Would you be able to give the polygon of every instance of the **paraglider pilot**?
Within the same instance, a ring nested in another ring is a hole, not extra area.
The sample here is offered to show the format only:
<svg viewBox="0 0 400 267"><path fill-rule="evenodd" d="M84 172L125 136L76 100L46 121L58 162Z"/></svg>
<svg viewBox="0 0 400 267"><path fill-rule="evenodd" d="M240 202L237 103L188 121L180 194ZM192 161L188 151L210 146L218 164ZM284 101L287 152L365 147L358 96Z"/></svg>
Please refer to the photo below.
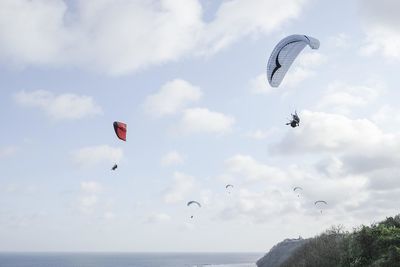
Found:
<svg viewBox="0 0 400 267"><path fill-rule="evenodd" d="M300 121L299 115L298 117L296 110L295 113L296 114L291 114L292 118L290 121L291 122L286 123L286 125L290 125L293 128L297 127L298 125L299 127Z"/></svg>
<svg viewBox="0 0 400 267"><path fill-rule="evenodd" d="M117 169L118 167L118 165L116 164L114 164L111 170L113 170L113 171Z"/></svg>

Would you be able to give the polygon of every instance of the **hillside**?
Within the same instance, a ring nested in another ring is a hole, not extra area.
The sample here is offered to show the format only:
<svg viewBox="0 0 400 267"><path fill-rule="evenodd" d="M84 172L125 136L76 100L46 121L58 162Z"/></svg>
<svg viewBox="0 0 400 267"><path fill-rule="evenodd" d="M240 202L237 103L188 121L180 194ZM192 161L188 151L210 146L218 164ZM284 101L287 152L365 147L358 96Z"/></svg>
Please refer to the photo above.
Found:
<svg viewBox="0 0 400 267"><path fill-rule="evenodd" d="M280 265L288 259L290 255L300 247L307 242L307 239L297 238L299 239L286 239L283 241L274 246L266 255L257 261L257 266L262 267L269 267L278 266Z"/></svg>
<svg viewBox="0 0 400 267"><path fill-rule="evenodd" d="M344 231L342 227L333 227L325 232L311 239L307 239L294 248L282 246L278 253L281 255L285 254L284 261L269 261L276 253L276 248L279 244L273 248L262 258L257 263L257 267L316 267L320 266L329 267L331 266L374 267L380 266L385 267L393 267L400 266L400 215L388 218L384 221L367 226L363 225L355 229L351 232Z"/></svg>

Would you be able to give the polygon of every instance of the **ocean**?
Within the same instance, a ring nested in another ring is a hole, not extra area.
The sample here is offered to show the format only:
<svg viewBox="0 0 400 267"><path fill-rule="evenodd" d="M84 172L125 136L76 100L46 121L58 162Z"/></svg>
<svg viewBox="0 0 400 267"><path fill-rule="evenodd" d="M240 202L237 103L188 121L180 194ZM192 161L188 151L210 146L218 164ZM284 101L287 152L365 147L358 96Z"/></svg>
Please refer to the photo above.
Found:
<svg viewBox="0 0 400 267"><path fill-rule="evenodd" d="M261 253L0 253L0 267L256 267L255 262L264 255Z"/></svg>

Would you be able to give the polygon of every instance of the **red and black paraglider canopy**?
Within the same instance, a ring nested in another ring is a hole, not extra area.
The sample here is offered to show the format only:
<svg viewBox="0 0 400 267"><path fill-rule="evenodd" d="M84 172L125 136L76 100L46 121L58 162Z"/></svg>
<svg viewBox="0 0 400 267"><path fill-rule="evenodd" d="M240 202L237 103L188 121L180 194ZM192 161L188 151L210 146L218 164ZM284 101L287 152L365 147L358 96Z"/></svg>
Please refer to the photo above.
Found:
<svg viewBox="0 0 400 267"><path fill-rule="evenodd" d="M115 121L113 124L115 132L118 138L124 141L126 141L127 127L127 125L126 124L121 122Z"/></svg>

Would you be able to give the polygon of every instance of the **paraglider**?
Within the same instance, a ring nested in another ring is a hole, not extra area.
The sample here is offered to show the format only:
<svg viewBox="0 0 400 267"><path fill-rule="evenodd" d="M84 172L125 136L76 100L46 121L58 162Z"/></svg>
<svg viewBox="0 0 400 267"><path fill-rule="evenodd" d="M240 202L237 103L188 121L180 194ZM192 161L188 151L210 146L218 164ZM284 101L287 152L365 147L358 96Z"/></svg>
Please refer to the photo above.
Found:
<svg viewBox="0 0 400 267"><path fill-rule="evenodd" d="M304 190L300 187L294 187L293 191L295 192L298 191L296 192L301 191ZM300 196L299 192L297 196L299 197Z"/></svg>
<svg viewBox="0 0 400 267"><path fill-rule="evenodd" d="M230 194L231 193L230 188L233 188L234 186L230 184L228 184L224 187L228 190L228 194Z"/></svg>
<svg viewBox="0 0 400 267"><path fill-rule="evenodd" d="M267 64L267 77L269 84L273 87L278 87L281 83L287 72L294 61L299 54L304 48L307 45L314 49L318 49L320 44L318 40L312 37L304 35L290 35L280 41L275 47L271 54Z"/></svg>
<svg viewBox="0 0 400 267"><path fill-rule="evenodd" d="M115 121L113 124L114 130L117 136L120 140L126 141L127 129L127 124L121 122Z"/></svg>
<svg viewBox="0 0 400 267"><path fill-rule="evenodd" d="M295 111L295 114L291 114L292 118L287 124L286 122L286 125L290 125L293 128L298 127L300 123L300 119L298 115L297 116L297 111Z"/></svg>
<svg viewBox="0 0 400 267"><path fill-rule="evenodd" d="M201 204L199 202L195 201L189 201L187 204L188 207L193 206L197 206L199 209L201 206ZM192 219L193 219L194 215L193 214L189 217Z"/></svg>
<svg viewBox="0 0 400 267"><path fill-rule="evenodd" d="M126 141L127 129L127 124L126 124L122 122L114 121L113 124L113 126L115 133L120 140ZM111 169L111 170L115 171L118 167L117 163L116 165L115 163Z"/></svg>
<svg viewBox="0 0 400 267"><path fill-rule="evenodd" d="M326 205L328 205L328 203L326 201L322 200L317 200L319 201L315 201L314 204L316 206L319 208L320 208L320 211L322 215L322 207ZM322 205L323 204L325 205Z"/></svg>

